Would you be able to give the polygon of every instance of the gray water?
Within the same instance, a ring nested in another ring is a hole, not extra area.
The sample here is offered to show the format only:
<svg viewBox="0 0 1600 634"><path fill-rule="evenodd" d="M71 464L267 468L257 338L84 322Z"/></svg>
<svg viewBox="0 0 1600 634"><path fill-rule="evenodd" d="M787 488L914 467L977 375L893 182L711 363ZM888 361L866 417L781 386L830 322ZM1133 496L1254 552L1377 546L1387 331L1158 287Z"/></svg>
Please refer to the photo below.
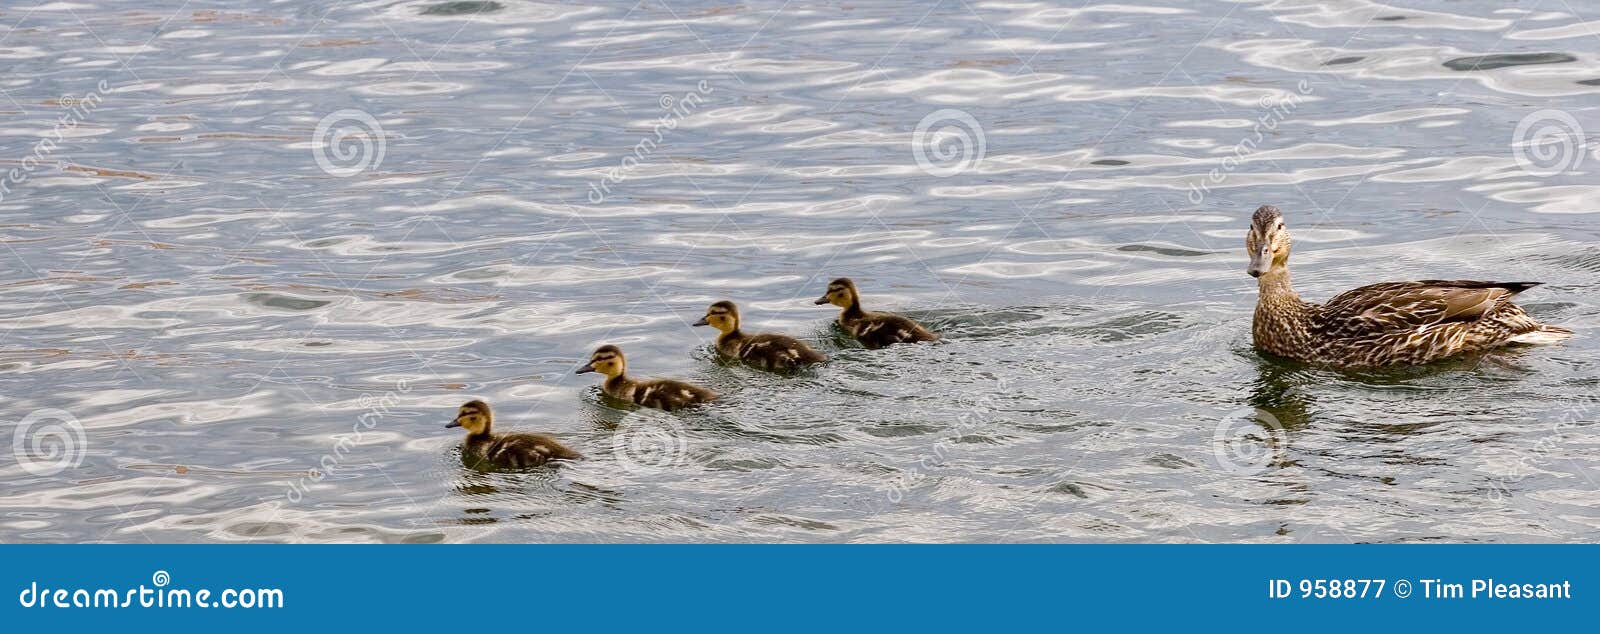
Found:
<svg viewBox="0 0 1600 634"><path fill-rule="evenodd" d="M1600 540L1597 320L1600 314L1598 146L1569 124L1600 132L1600 10L1577 2L1188 2L711 3L688 0L597 5L412 1L230 3L31 1L0 9L0 176L7 175L0 223L0 436L22 444L0 463L0 542L938 541L1556 542ZM1283 208L1296 238L1295 283L1310 300L1381 279L1460 278L1546 281L1522 297L1531 313L1578 331L1572 342L1401 371L1346 373L1264 360L1249 345L1255 285L1244 273L1243 237L1251 210L1267 202ZM496 405L499 429L553 432L590 459L523 473L479 473L462 465L453 408L474 397ZM749 329L805 336L834 357L814 372L784 378L715 362L709 329L689 327L717 299L739 301ZM571 373L599 343L622 345L636 374L697 380L726 395L712 408L670 415L623 411L601 400L593 376ZM847 346L812 300L838 275L857 279L869 307L912 314L944 334L944 343L869 351Z"/></svg>

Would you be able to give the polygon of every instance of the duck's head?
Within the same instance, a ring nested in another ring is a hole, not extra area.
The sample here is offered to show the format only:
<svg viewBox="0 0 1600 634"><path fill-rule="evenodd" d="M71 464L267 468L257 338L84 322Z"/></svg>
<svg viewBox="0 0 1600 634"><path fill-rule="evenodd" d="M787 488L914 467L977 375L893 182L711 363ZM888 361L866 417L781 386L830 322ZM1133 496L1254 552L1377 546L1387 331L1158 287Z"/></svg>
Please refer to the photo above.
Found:
<svg viewBox="0 0 1600 634"><path fill-rule="evenodd" d="M592 353L588 363L575 372L579 374L597 372L609 377L623 375L626 365L625 359L621 349L613 345L602 345Z"/></svg>
<svg viewBox="0 0 1600 634"><path fill-rule="evenodd" d="M694 324L694 326L712 326L722 333L728 333L738 330L740 323L740 316L736 305L730 301L719 301L708 307L706 315Z"/></svg>
<svg viewBox="0 0 1600 634"><path fill-rule="evenodd" d="M852 280L848 278L838 278L829 283L827 290L823 296L814 302L817 305L832 304L836 306L847 308L857 304L858 296L856 288Z"/></svg>
<svg viewBox="0 0 1600 634"><path fill-rule="evenodd" d="M1253 277L1260 277L1270 272L1285 269L1290 253L1292 241L1280 211L1275 206L1263 205L1255 211L1246 244L1250 260L1247 272Z"/></svg>
<svg viewBox="0 0 1600 634"><path fill-rule="evenodd" d="M489 405L481 400L473 400L461 406L454 420L447 424L446 428L454 428L459 427L464 428L472 435L484 434L489 432L492 424L492 415Z"/></svg>

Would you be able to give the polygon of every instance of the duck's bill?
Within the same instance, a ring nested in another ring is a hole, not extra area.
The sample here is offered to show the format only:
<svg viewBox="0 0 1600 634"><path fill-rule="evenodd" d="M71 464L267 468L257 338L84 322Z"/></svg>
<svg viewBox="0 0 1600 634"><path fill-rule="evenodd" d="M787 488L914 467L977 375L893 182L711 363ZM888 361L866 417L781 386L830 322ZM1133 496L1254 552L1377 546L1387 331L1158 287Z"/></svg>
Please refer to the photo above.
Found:
<svg viewBox="0 0 1600 634"><path fill-rule="evenodd" d="M707 318L703 317L701 319L691 325L696 327L703 326L708 326L709 322Z"/></svg>
<svg viewBox="0 0 1600 634"><path fill-rule="evenodd" d="M462 426L458 418L449 422L446 426L447 429L460 427Z"/></svg>
<svg viewBox="0 0 1600 634"><path fill-rule="evenodd" d="M592 363L583 366L576 370L575 374L581 374L595 372L595 368L594 368Z"/></svg>
<svg viewBox="0 0 1600 634"><path fill-rule="evenodd" d="M1259 277L1268 270L1271 264L1272 255L1270 251L1262 251L1252 255L1249 265L1246 272L1253 277Z"/></svg>
<svg viewBox="0 0 1600 634"><path fill-rule="evenodd" d="M821 305L830 303L829 297L825 296L814 301L814 305Z"/></svg>

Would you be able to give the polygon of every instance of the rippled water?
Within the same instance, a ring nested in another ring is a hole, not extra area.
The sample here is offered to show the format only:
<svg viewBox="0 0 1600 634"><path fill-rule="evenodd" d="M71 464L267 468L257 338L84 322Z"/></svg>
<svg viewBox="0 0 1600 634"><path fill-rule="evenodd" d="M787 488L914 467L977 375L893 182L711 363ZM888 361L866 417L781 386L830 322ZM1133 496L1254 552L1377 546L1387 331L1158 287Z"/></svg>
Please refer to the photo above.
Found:
<svg viewBox="0 0 1600 634"><path fill-rule="evenodd" d="M1450 2L1290 1L855 4L658 2L587 7L525 2L282 2L247 11L217 3L60 1L0 8L0 168L11 171L0 207L0 435L51 447L0 464L0 541L1593 541L1600 537L1595 324L1600 313L1599 155L1568 122L1600 131L1600 13L1573 14L1575 3ZM1283 207L1296 237L1295 280L1308 299L1388 278L1542 279L1523 299L1534 314L1579 332L1570 343L1389 373L1343 373L1266 361L1249 348L1254 291L1241 246L1250 211L1263 202ZM452 408L475 396L496 404L501 428L551 431L591 456L582 463L525 473L476 473L461 465ZM818 371L787 379L714 362L706 329L689 328L710 301L739 300L750 326L807 336L835 357ZM593 346L621 344L638 374L698 379L728 396L715 407L673 416L621 411L601 402L592 377L572 374ZM857 278L870 306L914 314L945 334L945 343L870 351L844 347L813 300L839 274Z"/></svg>

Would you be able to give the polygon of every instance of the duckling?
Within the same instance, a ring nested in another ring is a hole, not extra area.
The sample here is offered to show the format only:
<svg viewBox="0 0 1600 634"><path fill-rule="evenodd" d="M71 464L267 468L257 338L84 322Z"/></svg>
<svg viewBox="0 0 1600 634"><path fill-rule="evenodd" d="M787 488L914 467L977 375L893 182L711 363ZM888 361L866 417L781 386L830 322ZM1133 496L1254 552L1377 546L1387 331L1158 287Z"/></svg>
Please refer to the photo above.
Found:
<svg viewBox="0 0 1600 634"><path fill-rule="evenodd" d="M913 343L938 340L939 336L907 318L895 314L864 311L860 306L859 295L853 281L847 278L838 278L830 283L825 294L813 303L817 305L832 304L842 308L838 321L839 325L867 348L876 349L896 343Z"/></svg>
<svg viewBox="0 0 1600 634"><path fill-rule="evenodd" d="M609 396L643 406L669 411L713 401L718 397L708 389L672 379L636 380L626 375L626 360L621 350L613 345L602 345L593 352L588 363L577 370L577 374L598 372L607 377L602 386L602 391Z"/></svg>
<svg viewBox="0 0 1600 634"><path fill-rule="evenodd" d="M463 427L468 431L462 454L477 464L503 468L520 469L544 465L552 460L578 460L584 458L581 454L563 445L551 436L534 433L523 433L493 434L491 430L493 418L489 405L481 400L473 400L461 406L455 419L448 423L445 428Z"/></svg>
<svg viewBox="0 0 1600 634"><path fill-rule="evenodd" d="M1290 234L1278 209L1269 205L1255 210L1246 243L1250 261L1247 272L1258 280L1259 296L1251 330L1256 348L1280 356L1308 362L1345 367L1370 367L1425 363L1463 353L1484 351L1511 343L1556 343L1572 336L1571 330L1538 322L1510 300L1513 296L1541 283L1430 280L1380 283L1349 290L1320 305L1303 301L1292 288L1287 263L1291 248Z"/></svg>
<svg viewBox="0 0 1600 634"><path fill-rule="evenodd" d="M719 301L709 307L705 316L693 325L698 326L711 325L721 332L717 340L717 351L723 355L761 369L788 372L796 371L808 365L825 361L826 356L814 350L800 340L781 334L769 333L748 335L740 331L740 317L737 306L732 301Z"/></svg>

